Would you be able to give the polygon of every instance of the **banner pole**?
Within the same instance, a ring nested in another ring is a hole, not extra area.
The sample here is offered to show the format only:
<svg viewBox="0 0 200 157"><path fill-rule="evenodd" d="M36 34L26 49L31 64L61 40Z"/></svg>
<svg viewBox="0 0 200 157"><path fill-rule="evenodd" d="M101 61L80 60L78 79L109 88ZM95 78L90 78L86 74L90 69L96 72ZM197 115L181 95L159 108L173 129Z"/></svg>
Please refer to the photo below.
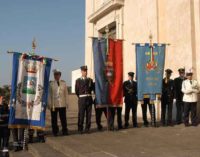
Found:
<svg viewBox="0 0 200 157"><path fill-rule="evenodd" d="M107 41L107 49L106 56L108 56L109 52L109 36L108 32L109 34L109 29L108 24L105 29ZM106 108L107 112L107 131L109 131L109 118L110 120L109 113L109 106L108 105L110 104L107 104Z"/></svg>

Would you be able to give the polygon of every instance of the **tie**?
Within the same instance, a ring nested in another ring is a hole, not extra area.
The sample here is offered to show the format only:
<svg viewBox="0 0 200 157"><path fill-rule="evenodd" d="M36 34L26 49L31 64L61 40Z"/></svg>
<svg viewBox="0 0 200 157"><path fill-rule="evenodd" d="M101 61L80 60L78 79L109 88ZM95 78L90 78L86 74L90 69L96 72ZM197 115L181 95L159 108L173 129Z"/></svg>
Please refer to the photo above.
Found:
<svg viewBox="0 0 200 157"><path fill-rule="evenodd" d="M192 80L190 80L190 84L192 85Z"/></svg>
<svg viewBox="0 0 200 157"><path fill-rule="evenodd" d="M58 80L57 82L58 86L60 86L60 82Z"/></svg>

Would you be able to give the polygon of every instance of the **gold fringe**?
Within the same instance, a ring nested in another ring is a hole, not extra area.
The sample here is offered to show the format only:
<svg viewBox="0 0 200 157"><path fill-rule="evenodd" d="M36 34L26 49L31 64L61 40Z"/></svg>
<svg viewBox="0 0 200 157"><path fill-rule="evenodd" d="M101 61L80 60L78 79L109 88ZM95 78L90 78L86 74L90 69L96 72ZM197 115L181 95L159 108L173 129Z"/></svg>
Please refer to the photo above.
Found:
<svg viewBox="0 0 200 157"><path fill-rule="evenodd" d="M47 129L45 128L36 126L22 125L9 125L7 126L11 129L21 129L21 128L25 129L29 129L38 130L44 131Z"/></svg>

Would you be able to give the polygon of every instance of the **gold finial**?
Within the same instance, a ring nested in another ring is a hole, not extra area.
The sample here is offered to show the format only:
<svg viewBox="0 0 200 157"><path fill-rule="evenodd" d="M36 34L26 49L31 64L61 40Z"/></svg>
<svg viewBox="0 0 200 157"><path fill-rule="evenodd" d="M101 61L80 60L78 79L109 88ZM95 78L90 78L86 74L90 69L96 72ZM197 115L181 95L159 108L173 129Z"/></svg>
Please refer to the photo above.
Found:
<svg viewBox="0 0 200 157"><path fill-rule="evenodd" d="M32 50L34 54L35 52L35 50L37 46L36 44L36 40L37 39L33 38L32 45Z"/></svg>
<svg viewBox="0 0 200 157"><path fill-rule="evenodd" d="M153 36L151 30L150 33L149 38L151 47L153 44L152 39L153 41Z"/></svg>

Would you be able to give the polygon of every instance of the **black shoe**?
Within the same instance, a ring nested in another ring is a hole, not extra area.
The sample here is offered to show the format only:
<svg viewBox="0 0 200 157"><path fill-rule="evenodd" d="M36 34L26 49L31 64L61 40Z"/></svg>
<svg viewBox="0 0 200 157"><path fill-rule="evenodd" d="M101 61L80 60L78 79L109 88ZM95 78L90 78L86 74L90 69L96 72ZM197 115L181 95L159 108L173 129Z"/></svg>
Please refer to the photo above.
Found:
<svg viewBox="0 0 200 157"><path fill-rule="evenodd" d="M113 127L109 127L110 132L111 131L114 131L114 127L112 126Z"/></svg>
<svg viewBox="0 0 200 157"><path fill-rule="evenodd" d="M85 133L88 134L90 134L90 129L85 129Z"/></svg>
<svg viewBox="0 0 200 157"><path fill-rule="evenodd" d="M120 126L119 125L118 130L122 130L123 128L124 127Z"/></svg>
<svg viewBox="0 0 200 157"><path fill-rule="evenodd" d="M78 134L81 134L79 135L83 134L83 130L78 130Z"/></svg>
<svg viewBox="0 0 200 157"><path fill-rule="evenodd" d="M41 143L45 143L45 138L43 137L39 137L39 142Z"/></svg>
<svg viewBox="0 0 200 157"><path fill-rule="evenodd" d="M68 136L69 135L68 131L64 131L63 134L63 136Z"/></svg>
<svg viewBox="0 0 200 157"><path fill-rule="evenodd" d="M125 123L124 128L127 129L128 129L129 125L128 123Z"/></svg>
<svg viewBox="0 0 200 157"><path fill-rule="evenodd" d="M102 131L103 127L104 126L100 125L97 127L98 131Z"/></svg>
<svg viewBox="0 0 200 157"><path fill-rule="evenodd" d="M138 125L139 124L133 124L133 128L139 128Z"/></svg>
<svg viewBox="0 0 200 157"><path fill-rule="evenodd" d="M59 135L57 133L53 133L53 136L56 137Z"/></svg>
<svg viewBox="0 0 200 157"><path fill-rule="evenodd" d="M191 124L185 123L185 127L189 127L190 125Z"/></svg>

